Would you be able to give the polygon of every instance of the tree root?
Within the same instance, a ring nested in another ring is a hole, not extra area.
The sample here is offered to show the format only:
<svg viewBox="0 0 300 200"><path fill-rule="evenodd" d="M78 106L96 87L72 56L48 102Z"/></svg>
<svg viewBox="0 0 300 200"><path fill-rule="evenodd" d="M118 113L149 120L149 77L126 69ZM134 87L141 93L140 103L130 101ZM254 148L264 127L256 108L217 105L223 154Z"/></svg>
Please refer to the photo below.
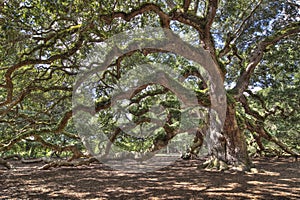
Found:
<svg viewBox="0 0 300 200"><path fill-rule="evenodd" d="M223 161L213 157L212 158L206 161L199 166L197 167L200 169L204 169L213 170L213 169L221 171L228 170L229 168L229 166Z"/></svg>
<svg viewBox="0 0 300 200"><path fill-rule="evenodd" d="M253 167L246 166L245 164L241 163L234 165L231 169L235 171L237 171L250 172L252 168Z"/></svg>
<svg viewBox="0 0 300 200"><path fill-rule="evenodd" d="M215 157L212 157L206 161L199 166L198 165L198 169L214 170L223 171L227 170L240 171L251 171L251 168L254 166L250 166L250 167L242 163L238 163L233 165L230 165L225 162L224 161L219 159Z"/></svg>

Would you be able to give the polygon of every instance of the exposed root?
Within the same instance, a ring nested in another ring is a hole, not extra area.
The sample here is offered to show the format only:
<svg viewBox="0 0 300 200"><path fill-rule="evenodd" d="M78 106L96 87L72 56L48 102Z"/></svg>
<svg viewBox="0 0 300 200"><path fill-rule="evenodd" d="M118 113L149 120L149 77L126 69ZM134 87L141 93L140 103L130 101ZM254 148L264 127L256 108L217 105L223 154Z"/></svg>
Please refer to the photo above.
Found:
<svg viewBox="0 0 300 200"><path fill-rule="evenodd" d="M244 165L246 164L241 163L234 165L232 168L232 170L236 171L240 171L247 172L251 171L251 167Z"/></svg>
<svg viewBox="0 0 300 200"><path fill-rule="evenodd" d="M212 157L212 158L206 161L197 168L202 169L206 169L213 170L213 169L221 171L228 170L229 168L229 167L225 162L214 157Z"/></svg>
<svg viewBox="0 0 300 200"><path fill-rule="evenodd" d="M198 169L214 170L223 171L227 170L240 171L247 171L249 172L253 166L248 166L242 163L237 163L233 165L230 165L225 162L224 161L219 159L215 157L212 157L206 161L199 166L198 165Z"/></svg>

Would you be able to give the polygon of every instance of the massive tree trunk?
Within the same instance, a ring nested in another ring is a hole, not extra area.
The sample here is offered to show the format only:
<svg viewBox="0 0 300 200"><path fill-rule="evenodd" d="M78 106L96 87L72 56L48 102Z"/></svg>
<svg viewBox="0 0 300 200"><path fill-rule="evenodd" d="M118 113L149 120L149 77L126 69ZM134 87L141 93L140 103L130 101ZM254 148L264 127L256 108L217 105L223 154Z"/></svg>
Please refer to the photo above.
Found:
<svg viewBox="0 0 300 200"><path fill-rule="evenodd" d="M207 133L206 140L211 158L200 167L207 168L216 168L222 170L228 168L227 164L233 167L232 168L243 171L251 169L251 163L250 159L248 155L246 141L243 132L239 127L237 123L235 104L236 103L228 101L227 105L227 109L226 116L222 132L213 126L211 128Z"/></svg>
<svg viewBox="0 0 300 200"><path fill-rule="evenodd" d="M246 142L245 137L243 132L239 127L237 123L236 114L235 103L228 103L227 106L227 113L223 130L223 134L226 141L225 145L225 149L226 155L225 153L226 162L235 166L238 166L243 168L243 170L248 170L252 164L248 155Z"/></svg>

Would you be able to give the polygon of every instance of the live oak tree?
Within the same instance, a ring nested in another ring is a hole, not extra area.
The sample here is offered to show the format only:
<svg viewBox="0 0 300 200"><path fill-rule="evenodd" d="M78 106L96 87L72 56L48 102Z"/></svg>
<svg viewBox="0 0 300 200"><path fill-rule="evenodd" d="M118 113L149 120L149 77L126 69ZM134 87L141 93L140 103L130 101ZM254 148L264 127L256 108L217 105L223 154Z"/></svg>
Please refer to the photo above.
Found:
<svg viewBox="0 0 300 200"><path fill-rule="evenodd" d="M238 166L245 170L250 168L251 162L248 153L246 139L252 139L260 153L265 150L265 140L273 142L290 155L298 156L299 146L299 108L297 101L299 97L299 39L300 25L299 2L291 0L268 1L258 0L219 1L215 0L153 1L85 1L81 0L69 1L54 0L50 1L4 1L0 2L0 59L1 63L0 70L0 150L3 155L27 151L37 144L39 151L44 152L50 149L57 152L72 152L72 159L84 156L79 136L73 126L71 101L74 81L80 69L81 61L85 59L95 45L104 41L114 35L127 30L149 27L159 27L169 29L173 32L185 35L196 36L195 40L189 41L192 46L200 46L207 50L221 74L227 94L227 111L223 131L219 133L210 147L210 154L213 159L208 166L220 167L220 162ZM155 60L156 62L167 63L189 80L201 106L209 108L210 104L208 87L200 73L194 70L189 61L171 52L166 52L159 49L141 49L116 58L107 70L98 89L99 98L96 103L102 123L107 125L107 132L114 130L109 113L105 111L109 102L109 92L113 83L118 80L129 70L131 65ZM165 88L154 84L146 93L143 87L135 97L130 99L132 103L131 112L135 117L135 124L140 125L146 123L149 116L144 115L152 105L159 103L164 106L169 117L166 125L143 144L139 138L133 138L118 130L111 134L113 142L116 137L122 138L119 145L130 150L142 151L162 148L175 136L178 119L177 115L181 113L176 96ZM194 130L198 131L196 140L201 146L205 131L205 118ZM156 95L162 95L164 99L159 99ZM129 145L129 141L133 142L133 147Z"/></svg>

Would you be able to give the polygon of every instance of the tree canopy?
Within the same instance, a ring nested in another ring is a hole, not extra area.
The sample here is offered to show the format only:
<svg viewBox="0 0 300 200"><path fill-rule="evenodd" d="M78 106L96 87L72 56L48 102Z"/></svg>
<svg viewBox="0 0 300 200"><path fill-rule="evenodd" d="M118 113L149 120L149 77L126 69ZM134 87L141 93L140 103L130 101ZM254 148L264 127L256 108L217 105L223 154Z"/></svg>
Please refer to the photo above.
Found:
<svg viewBox="0 0 300 200"><path fill-rule="evenodd" d="M298 157L300 149L300 116L299 112L300 86L299 54L300 42L300 3L295 0L281 0L275 1L253 0L249 1L241 0L234 1L226 0L156 0L152 1L134 0L130 1L120 0L94 1L72 0L30 1L2 0L0 6L0 154L3 158L16 153L27 158L49 156L53 152L74 159L87 156L84 141L74 124L72 105L72 95L77 75L82 71L82 61L90 56L95 47L110 38L125 31L154 27L168 29L192 47L202 48L207 51L220 72L227 98L227 115L222 132L217 132L215 142L208 142L209 155L227 164L242 164L247 167L251 164L248 155L288 154ZM177 135L182 142L186 137L179 134L193 131L197 133L192 141L185 141L192 152L203 145L203 141L208 134L206 117L198 117L199 122L186 125L193 129L177 131L183 122L177 117L185 112L180 105L180 96L159 84L147 84L137 90L134 96L130 97L126 108L132 117L128 122L134 122L133 135L126 134L115 125L116 114L111 111L111 95L116 86L116 82L125 83L127 71L137 71L132 75L137 77L142 73L138 67L144 63L159 63L167 65L173 70L182 76L182 83L195 94L205 114L212 104L210 97L211 91L206 79L192 61L175 53L157 48L145 48L129 51L113 59L96 83L95 104L99 124L112 142L129 151L145 152L163 148L173 139L175 149ZM154 133L141 138L138 133L142 129ZM165 124L158 123L163 116L167 119ZM189 122L194 122L189 114Z"/></svg>

